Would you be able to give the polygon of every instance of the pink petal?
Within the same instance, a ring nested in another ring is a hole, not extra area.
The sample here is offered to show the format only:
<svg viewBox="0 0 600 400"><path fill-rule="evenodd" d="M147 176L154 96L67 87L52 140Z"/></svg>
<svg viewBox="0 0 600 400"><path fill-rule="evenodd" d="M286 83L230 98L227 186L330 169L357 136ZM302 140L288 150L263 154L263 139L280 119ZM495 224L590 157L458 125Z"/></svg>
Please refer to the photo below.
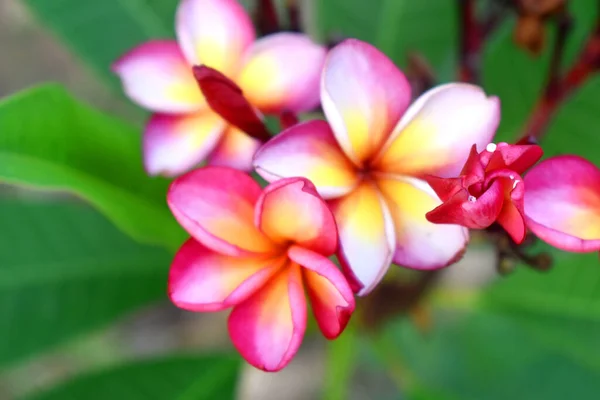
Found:
<svg viewBox="0 0 600 400"><path fill-rule="evenodd" d="M473 229L483 229L488 227L496 221L502 209L504 202L504 194L502 185L499 181L495 181L479 198L472 197L466 189L462 189L436 208L426 214L427 220L433 223L440 224L453 224L462 226Z"/></svg>
<svg viewBox="0 0 600 400"><path fill-rule="evenodd" d="M268 181L272 181L286 177L302 176L312 181L320 195L327 199L335 198L348 193L358 184L358 176L352 163L344 154L337 143L329 126L325 121L314 120L299 124L287 129L272 139L259 149L254 158L254 166L257 172Z"/></svg>
<svg viewBox="0 0 600 400"><path fill-rule="evenodd" d="M245 95L251 103L265 113L280 113L284 111L301 112L308 111L316 107L319 103L319 82L327 50L322 46L315 43L307 36L299 33L282 32L266 36L256 41L249 51L246 63L241 73L238 81Z"/></svg>
<svg viewBox="0 0 600 400"><path fill-rule="evenodd" d="M236 127L248 134L260 140L267 141L271 137L266 126L254 108L243 95L242 91L234 82L218 71L205 66L197 66L192 69L196 80L210 107L224 119Z"/></svg>
<svg viewBox="0 0 600 400"><path fill-rule="evenodd" d="M511 170L505 169L501 169L489 173L486 178L485 186L487 186L492 182L500 182L505 199L502 209L498 216L497 221L507 232L516 244L522 243L526 235L526 228L523 207L524 189L525 191L523 180L520 176Z"/></svg>
<svg viewBox="0 0 600 400"><path fill-rule="evenodd" d="M499 123L500 114L499 101L497 97L487 97L480 87L462 83L454 83L439 86L421 95L404 115L373 165L378 171L413 176L429 174L445 177L457 176L465 164L474 143L480 152L491 140Z"/></svg>
<svg viewBox="0 0 600 400"><path fill-rule="evenodd" d="M252 253L269 253L275 249L274 244L254 226L254 207L261 193L261 189L258 183L245 173L233 169L218 167L207 167L192 171L174 180L169 189L167 196L167 201L176 219L194 238L207 247L217 252L234 256L245 255Z"/></svg>
<svg viewBox="0 0 600 400"><path fill-rule="evenodd" d="M543 151L541 147L537 145L513 145L506 143L498 143L497 145L489 144L481 155L482 162L486 167L487 171L498 169L509 169L521 174L534 165L543 156Z"/></svg>
<svg viewBox="0 0 600 400"><path fill-rule="evenodd" d="M410 268L427 270L441 268L456 262L462 255L469 239L468 230L462 226L434 224L426 220L426 213L439 205L440 201L433 191L426 182L413 178L382 178L377 181L378 186L382 192L390 211L395 231L396 244L395 246L394 263Z"/></svg>
<svg viewBox="0 0 600 400"><path fill-rule="evenodd" d="M254 295L235 307L229 317L228 326L230 335L234 345L245 359L255 367L267 371L278 371L285 367L295 355L302 341L306 326L306 301L303 288L300 267L295 264L291 264L276 276L266 285Z"/></svg>
<svg viewBox="0 0 600 400"><path fill-rule="evenodd" d="M313 184L305 178L287 178L272 183L265 188L256 205L255 218L257 227L273 241L282 245L294 243L326 256L333 255L337 248L337 231L334 218L327 205L317 193Z"/></svg>
<svg viewBox="0 0 600 400"><path fill-rule="evenodd" d="M230 307L243 301L262 287L286 262L286 258L260 257L235 257L216 253L193 239L189 239L176 254L169 273L169 295L171 300L177 307L191 311L219 311Z"/></svg>
<svg viewBox="0 0 600 400"><path fill-rule="evenodd" d="M342 149L359 166L378 151L408 106L411 97L410 86L404 75L386 56L373 46L355 39L348 39L335 47L328 54L322 76L321 87L321 101L325 114Z"/></svg>
<svg viewBox="0 0 600 400"><path fill-rule="evenodd" d="M223 134L226 124L217 114L208 109L197 113L184 115L154 114L148 122L144 131L143 146L144 166L149 175L177 176L200 164L216 146Z"/></svg>
<svg viewBox="0 0 600 400"><path fill-rule="evenodd" d="M368 294L380 281L389 267L393 256L395 240L393 226L387 207L374 185L366 181L359 186L346 196L332 202L331 207L338 226L340 245L338 256L346 275L355 291L360 296Z"/></svg>
<svg viewBox="0 0 600 400"><path fill-rule="evenodd" d="M245 51L255 39L254 29L250 18L242 6L236 0L182 0L178 8L176 16L176 31L178 40L185 57L191 65L205 65L220 71L229 77L234 78L240 70L242 57Z"/></svg>
<svg viewBox="0 0 600 400"><path fill-rule="evenodd" d="M324 336L329 339L334 339L344 330L355 308L355 303L352 290L343 275L331 260L312 251L293 245L288 251L289 258L304 267L303 274L315 318Z"/></svg>
<svg viewBox="0 0 600 400"><path fill-rule="evenodd" d="M539 237L553 246L567 251L580 252L600 251L600 169L590 162L578 156L570 155L564 155L550 158L533 167L525 177L525 215L527 219L527 226Z"/></svg>
<svg viewBox="0 0 600 400"><path fill-rule="evenodd" d="M165 40L154 40L143 44L133 49L124 55L113 64L112 69L121 79L125 93L135 102L151 111L167 113L183 113L197 111L205 107L205 102L201 92L196 86L190 65L186 62L176 42Z"/></svg>
<svg viewBox="0 0 600 400"><path fill-rule="evenodd" d="M251 137L237 128L230 126L226 131L216 148L211 154L209 158L209 165L229 167L244 171L251 171L253 156L259 148L261 144L258 140Z"/></svg>

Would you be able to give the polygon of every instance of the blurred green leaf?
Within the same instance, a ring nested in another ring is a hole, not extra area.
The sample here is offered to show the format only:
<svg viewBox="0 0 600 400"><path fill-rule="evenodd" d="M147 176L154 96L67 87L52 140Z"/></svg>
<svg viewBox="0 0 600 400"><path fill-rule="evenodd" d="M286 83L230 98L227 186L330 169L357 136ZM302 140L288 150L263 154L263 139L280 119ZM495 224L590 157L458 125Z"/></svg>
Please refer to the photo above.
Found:
<svg viewBox="0 0 600 400"><path fill-rule="evenodd" d="M418 384L414 391L420 392L419 387L425 388L428 393L435 393L439 395L423 396L422 392L413 398L477 400L503 400L508 398L558 400L566 398L593 398L600 388L600 371L578 360L568 357L556 348L538 340L530 331L511 315L482 312L467 313L436 313L435 329L424 336L407 320L392 324L384 334L391 345L387 349L391 357L398 356L418 379ZM598 346L588 350L598 357Z"/></svg>
<svg viewBox="0 0 600 400"><path fill-rule="evenodd" d="M445 0L374 0L370 1L358 0L329 0L316 2L318 23L320 27L320 36L324 38L357 38L377 45L400 66L406 66L406 54L410 51L416 51L425 56L438 73L441 81L454 79L457 42L456 2Z"/></svg>
<svg viewBox="0 0 600 400"><path fill-rule="evenodd" d="M0 102L0 181L53 190L66 190L84 198L105 214L122 230L141 242L164 245L174 249L183 242L185 235L169 212L166 202L167 179L148 178L142 167L140 137L136 129L116 119L106 116L75 100L61 86L47 85L21 92Z"/></svg>
<svg viewBox="0 0 600 400"><path fill-rule="evenodd" d="M549 66L551 48L554 38L552 29L548 29L548 40L543 54L539 57L535 57L516 47L512 39L512 31L515 21L508 21L486 45L484 56L483 80L487 92L500 96L502 107L502 117L497 139L504 141L513 141L521 134L527 120L537 100L543 92ZM542 142L546 156L568 153L578 154L600 164L600 137L593 127L600 125L600 77L596 76L589 81L560 107ZM573 30L567 42L565 62L562 68L568 68L581 49L595 22L597 4L596 0L573 0L567 3L574 18Z"/></svg>
<svg viewBox="0 0 600 400"><path fill-rule="evenodd" d="M174 15L178 0L107 0L99 1L59 0L25 0L25 2L40 21L51 29L102 78L114 84L116 80L112 75L109 68L112 63L125 52L136 45L153 38L170 38L174 36Z"/></svg>
<svg viewBox="0 0 600 400"><path fill-rule="evenodd" d="M357 348L358 340L355 330L352 319L341 336L335 340L328 343L327 350L327 359L325 383L323 390L322 399L327 400L343 400L348 399L351 388L351 381L356 369Z"/></svg>
<svg viewBox="0 0 600 400"><path fill-rule="evenodd" d="M79 400L83 399L92 400L120 399L133 400L190 400L235 399L236 388L240 366L237 357L213 355L203 356L173 356L159 360L140 361L132 364L116 367L112 369L93 373L76 378L47 392L29 397L28 400Z"/></svg>
<svg viewBox="0 0 600 400"><path fill-rule="evenodd" d="M171 256L165 251L158 248L139 245L114 228L112 224L96 212L81 204L20 203L3 199L0 203L0 219L2 228L0 232L0 365L28 357L88 331L102 327L129 312L152 301L166 298L166 282Z"/></svg>
<svg viewBox="0 0 600 400"><path fill-rule="evenodd" d="M500 279L493 285L485 289L481 297L482 306L496 310L526 313L534 313L561 318L569 318L600 322L600 267L597 253L577 254L552 250L549 246L541 245L536 249L551 252L555 264L549 272L539 272L525 266L521 266L511 275Z"/></svg>

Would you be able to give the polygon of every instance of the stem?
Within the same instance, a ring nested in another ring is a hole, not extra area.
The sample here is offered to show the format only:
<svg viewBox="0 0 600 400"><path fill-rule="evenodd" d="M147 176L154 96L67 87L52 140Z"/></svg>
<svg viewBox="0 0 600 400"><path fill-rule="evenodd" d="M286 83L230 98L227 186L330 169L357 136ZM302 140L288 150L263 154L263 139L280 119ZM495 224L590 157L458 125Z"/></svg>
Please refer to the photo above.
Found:
<svg viewBox="0 0 600 400"><path fill-rule="evenodd" d="M558 21L558 32L550 68L548 81L542 97L536 105L526 126L525 131L519 140L521 142L536 142L543 137L550 122L556 113L558 108L572 92L579 88L594 73L600 68L600 21L598 21L577 59L564 75L560 76L560 62L563 54L564 46L571 25L570 18L567 16Z"/></svg>
<svg viewBox="0 0 600 400"><path fill-rule="evenodd" d="M276 8L272 0L259 0L255 12L255 17L257 28L261 35L265 35L280 31L280 26Z"/></svg>
<svg viewBox="0 0 600 400"><path fill-rule="evenodd" d="M464 82L478 83L480 80L480 52L482 40L482 30L477 20L474 0L458 0L459 10L460 47L459 60L460 65L459 70L459 79Z"/></svg>
<svg viewBox="0 0 600 400"><path fill-rule="evenodd" d="M301 22L300 13L298 5L297 0L287 0L287 10L289 21L289 30L295 32L302 32L301 26Z"/></svg>

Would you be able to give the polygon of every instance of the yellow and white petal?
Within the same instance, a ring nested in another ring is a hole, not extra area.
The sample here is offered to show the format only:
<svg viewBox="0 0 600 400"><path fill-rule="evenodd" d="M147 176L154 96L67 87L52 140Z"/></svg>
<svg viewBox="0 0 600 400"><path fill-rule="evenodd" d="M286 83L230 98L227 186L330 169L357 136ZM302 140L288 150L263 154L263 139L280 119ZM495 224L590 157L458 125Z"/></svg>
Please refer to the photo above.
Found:
<svg viewBox="0 0 600 400"><path fill-rule="evenodd" d="M486 96L482 89L474 85L461 83L453 83L436 87L425 93L412 104L394 130L392 134L373 164L373 168L383 172L413 176L419 176L423 174L431 174L442 177L458 176L474 143L481 152L492 140L500 119L500 106L498 98Z"/></svg>
<svg viewBox="0 0 600 400"><path fill-rule="evenodd" d="M426 218L426 213L439 206L441 202L435 193L426 182L413 178L378 178L377 184L382 193L389 208L395 232L395 253L393 259L394 263L403 266L416 269L435 269L444 267L458 260L462 254L469 240L468 229L458 225L436 224L429 222Z"/></svg>
<svg viewBox="0 0 600 400"><path fill-rule="evenodd" d="M181 115L165 114L155 114L149 120L144 131L143 146L144 166L149 175L177 176L188 171L202 162L217 145L223 134L226 124L220 117L209 109L197 113Z"/></svg>
<svg viewBox="0 0 600 400"><path fill-rule="evenodd" d="M112 71L118 75L121 80L124 90L128 97L141 106L155 112L172 113L187 113L197 111L206 107L204 98L194 79L191 67L184 58L178 45L175 41L163 40L154 40L143 44L133 49L124 55L112 65Z"/></svg>
<svg viewBox="0 0 600 400"><path fill-rule="evenodd" d="M389 211L376 187L371 182L364 182L349 194L340 199L331 202L331 207L337 223L339 235L339 250L338 255L344 271L353 289L360 297L371 292L383 277L391 264L395 246L395 237L392 220Z"/></svg>
<svg viewBox="0 0 600 400"><path fill-rule="evenodd" d="M285 111L298 112L304 112L315 108L319 103L319 82L327 50L322 46L315 43L306 35L298 33L283 32L266 36L256 41L251 47L245 64L237 82L242 89L245 96L253 105L265 113L280 113Z"/></svg>
<svg viewBox="0 0 600 400"><path fill-rule="evenodd" d="M255 34L251 19L243 7L235 0L182 0L176 14L176 27L177 39L188 62L193 65L206 65L221 72L230 78L236 77L240 69L242 58L246 50L255 39Z"/></svg>
<svg viewBox="0 0 600 400"><path fill-rule="evenodd" d="M321 102L328 121L331 125L336 138L344 152L359 166L379 150L408 106L411 97L410 86L404 74L381 52L370 44L354 39L348 39L333 48L327 56L321 80Z"/></svg>

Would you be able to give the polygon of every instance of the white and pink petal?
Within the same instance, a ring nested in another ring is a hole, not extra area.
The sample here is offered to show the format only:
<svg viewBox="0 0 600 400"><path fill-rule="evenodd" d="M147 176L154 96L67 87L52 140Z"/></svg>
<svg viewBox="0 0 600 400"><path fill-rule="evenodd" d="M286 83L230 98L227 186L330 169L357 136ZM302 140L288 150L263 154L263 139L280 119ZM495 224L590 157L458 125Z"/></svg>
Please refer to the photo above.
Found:
<svg viewBox="0 0 600 400"><path fill-rule="evenodd" d="M265 235L275 242L283 246L292 243L309 249L326 256L332 255L337 249L337 232L335 220L328 206L318 194L313 184L306 178L285 178L270 184L264 189L263 193L257 202L255 214L255 224Z"/></svg>
<svg viewBox="0 0 600 400"><path fill-rule="evenodd" d="M462 256L469 239L468 229L458 225L435 224L430 222L426 219L426 213L440 205L441 202L429 185L425 182L415 178L381 178L376 181L384 197L392 218L395 232L395 253L393 259L394 263L410 268L428 270L445 267L457 261Z"/></svg>
<svg viewBox="0 0 600 400"><path fill-rule="evenodd" d="M271 182L282 178L300 176L306 177L315 185L320 195L327 199L335 198L349 193L358 183L358 175L354 166L339 147L327 122L319 120L305 122L291 127L269 141L257 151L253 163L256 170L262 177Z"/></svg>
<svg viewBox="0 0 600 400"><path fill-rule="evenodd" d="M254 43L246 56L245 64L241 72L238 82L248 100L264 113L301 112L309 111L319 105L319 85L321 73L327 50L322 46L315 43L307 36L299 33L282 32L263 37Z"/></svg>
<svg viewBox="0 0 600 400"><path fill-rule="evenodd" d="M275 275L286 262L286 258L278 257L238 257L225 255L217 253L193 239L188 239L175 255L169 274L168 290L170 299L177 307L194 312L218 311L228 308L243 301L261 289L270 278Z"/></svg>
<svg viewBox="0 0 600 400"><path fill-rule="evenodd" d="M355 302L352 290L342 273L331 260L310 250L297 246L291 246L287 252L290 259L302 266L304 280L315 318L324 336L329 339L333 339L340 335L346 326L355 308Z"/></svg>
<svg viewBox="0 0 600 400"><path fill-rule="evenodd" d="M260 369L272 372L281 370L290 362L300 347L306 328L306 303L300 266L291 263L275 276L258 292L233 308L228 321L228 328L233 344L244 358L252 365Z"/></svg>
<svg viewBox="0 0 600 400"><path fill-rule="evenodd" d="M376 187L370 181L361 184L349 194L330 203L333 212L337 223L339 235L339 246L338 257L345 274L353 289L360 296L368 294L381 280L391 264L395 246L395 236L390 213Z"/></svg>
<svg viewBox="0 0 600 400"><path fill-rule="evenodd" d="M572 155L564 155L547 159L532 168L525 176L524 211L528 227L540 238L553 246L563 250L575 252L588 252L600 250L600 170L597 166L581 157Z"/></svg>
<svg viewBox="0 0 600 400"><path fill-rule="evenodd" d="M223 134L226 124L217 114L208 109L192 114L154 114L149 120L145 128L143 140L143 155L145 168L149 175L160 175L172 177L182 174L199 165L215 149Z"/></svg>
<svg viewBox="0 0 600 400"><path fill-rule="evenodd" d="M131 50L120 58L112 65L112 69L120 78L126 95L141 106L155 112L170 113L187 113L197 111L206 107L203 96L195 81L191 67L184 58L176 42L167 40L154 40L143 44Z"/></svg>
<svg viewBox="0 0 600 400"><path fill-rule="evenodd" d="M219 167L205 167L190 172L174 180L171 185L167 194L167 202L173 214L180 224L197 240L207 247L217 252L234 256L239 256L253 254L269 254L275 249L274 243L254 226L254 207L261 193L261 188L258 183L245 173L234 169Z"/></svg>
<svg viewBox="0 0 600 400"><path fill-rule="evenodd" d="M336 138L344 152L359 166L378 151L408 106L411 98L410 86L404 74L381 52L370 44L354 39L347 39L332 49L327 56L321 79L321 102L327 119L331 125Z"/></svg>
<svg viewBox="0 0 600 400"><path fill-rule="evenodd" d="M205 65L218 70L231 78L235 78L240 70L243 55L255 38L254 30L251 19L241 4L234 0L182 0L178 7L176 15L176 30L178 42L189 64L194 65Z"/></svg>
<svg viewBox="0 0 600 400"><path fill-rule="evenodd" d="M412 176L419 176L423 174L429 174L445 177L457 176L467 161L471 148L475 144L478 151L482 151L492 140L500 120L500 106L498 98L486 96L482 89L474 85L461 83L453 83L439 86L430 90L419 97L411 106L394 129L392 134L373 163L376 169L390 173Z"/></svg>

